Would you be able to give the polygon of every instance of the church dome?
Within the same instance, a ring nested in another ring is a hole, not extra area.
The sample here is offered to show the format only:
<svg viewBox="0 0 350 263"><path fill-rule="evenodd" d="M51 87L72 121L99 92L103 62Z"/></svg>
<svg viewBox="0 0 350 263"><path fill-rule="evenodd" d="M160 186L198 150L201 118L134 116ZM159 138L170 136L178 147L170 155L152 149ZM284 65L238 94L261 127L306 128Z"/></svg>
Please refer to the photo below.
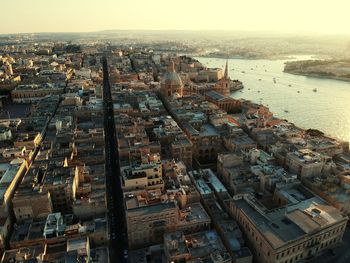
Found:
<svg viewBox="0 0 350 263"><path fill-rule="evenodd" d="M172 61L170 67L169 71L164 74L162 82L163 82L163 84L171 86L182 86L183 84L181 78L178 73L175 72L174 64Z"/></svg>

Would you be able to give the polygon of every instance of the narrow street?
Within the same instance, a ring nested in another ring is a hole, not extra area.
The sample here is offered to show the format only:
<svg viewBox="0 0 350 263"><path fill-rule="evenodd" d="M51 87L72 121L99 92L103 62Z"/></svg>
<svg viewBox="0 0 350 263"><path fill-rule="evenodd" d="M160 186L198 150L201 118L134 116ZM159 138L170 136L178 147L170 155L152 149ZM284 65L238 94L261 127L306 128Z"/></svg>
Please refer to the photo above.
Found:
<svg viewBox="0 0 350 263"><path fill-rule="evenodd" d="M127 235L123 202L123 195L120 177L119 158L116 136L113 107L109 77L107 59L104 56L102 60L103 68L103 96L104 118L105 144L105 158L106 190L108 214L110 241L110 248L109 250L110 262L127 262L128 244L127 239Z"/></svg>

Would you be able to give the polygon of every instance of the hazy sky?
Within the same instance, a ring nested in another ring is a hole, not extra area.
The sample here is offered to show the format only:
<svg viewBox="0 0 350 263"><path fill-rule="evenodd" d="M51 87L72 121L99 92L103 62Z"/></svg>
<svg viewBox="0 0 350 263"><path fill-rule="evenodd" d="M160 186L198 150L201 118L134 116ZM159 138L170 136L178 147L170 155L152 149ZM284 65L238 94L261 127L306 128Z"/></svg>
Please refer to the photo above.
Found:
<svg viewBox="0 0 350 263"><path fill-rule="evenodd" d="M2 20L0 27L0 33L41 32L61 32L94 31L112 29L158 29L231 30L308 31L323 33L350 33L350 0L218 0L87 0L1 0Z"/></svg>

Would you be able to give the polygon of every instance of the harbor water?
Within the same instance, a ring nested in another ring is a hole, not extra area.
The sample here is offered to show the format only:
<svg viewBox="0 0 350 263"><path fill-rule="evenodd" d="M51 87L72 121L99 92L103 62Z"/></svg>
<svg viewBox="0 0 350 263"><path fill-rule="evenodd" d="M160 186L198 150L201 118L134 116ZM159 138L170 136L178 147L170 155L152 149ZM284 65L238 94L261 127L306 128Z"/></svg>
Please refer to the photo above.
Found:
<svg viewBox="0 0 350 263"><path fill-rule="evenodd" d="M283 72L284 64L287 60L263 60L241 59L228 59L229 73L231 79L237 79L243 82L244 90L234 92L230 95L235 98L244 98L268 106L275 116L281 118L286 119L300 127L305 128L313 128L321 130L327 135L344 140L350 141L350 82L322 78L310 77L295 75ZM224 67L226 59L197 57L202 64L208 67ZM304 59L308 57L297 57L292 60Z"/></svg>

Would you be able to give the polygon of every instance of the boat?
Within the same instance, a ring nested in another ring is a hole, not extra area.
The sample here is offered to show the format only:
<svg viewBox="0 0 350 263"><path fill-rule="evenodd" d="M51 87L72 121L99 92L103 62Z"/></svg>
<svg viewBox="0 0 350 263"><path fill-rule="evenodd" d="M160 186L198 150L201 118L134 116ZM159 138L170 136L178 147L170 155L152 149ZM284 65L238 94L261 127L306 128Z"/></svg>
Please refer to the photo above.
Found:
<svg viewBox="0 0 350 263"><path fill-rule="evenodd" d="M300 93L300 91L297 91L297 93Z"/></svg>
<svg viewBox="0 0 350 263"><path fill-rule="evenodd" d="M293 85L290 84L287 86L291 87Z"/></svg>
<svg viewBox="0 0 350 263"><path fill-rule="evenodd" d="M288 110L284 110L285 113L289 113L289 111Z"/></svg>
<svg viewBox="0 0 350 263"><path fill-rule="evenodd" d="M317 92L317 88L316 88L312 90L314 91L312 92Z"/></svg>
<svg viewBox="0 0 350 263"><path fill-rule="evenodd" d="M259 79L260 82L262 79Z"/></svg>
<svg viewBox="0 0 350 263"><path fill-rule="evenodd" d="M244 71L240 72L244 74L246 72Z"/></svg>
<svg viewBox="0 0 350 263"><path fill-rule="evenodd" d="M251 70L254 70L252 67Z"/></svg>
<svg viewBox="0 0 350 263"><path fill-rule="evenodd" d="M258 90L258 93L260 93L260 90Z"/></svg>

